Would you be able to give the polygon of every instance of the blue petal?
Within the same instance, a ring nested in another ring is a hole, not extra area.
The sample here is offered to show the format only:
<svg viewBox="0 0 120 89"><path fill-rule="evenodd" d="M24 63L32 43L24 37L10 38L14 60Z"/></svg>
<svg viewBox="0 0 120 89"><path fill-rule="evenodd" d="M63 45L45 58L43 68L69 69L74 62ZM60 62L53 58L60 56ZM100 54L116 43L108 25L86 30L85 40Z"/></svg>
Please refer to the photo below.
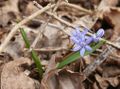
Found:
<svg viewBox="0 0 120 89"><path fill-rule="evenodd" d="M76 31L77 35L81 34L80 29L81 28L76 28Z"/></svg>
<svg viewBox="0 0 120 89"><path fill-rule="evenodd" d="M73 48L73 51L77 51L81 49L81 46L77 45Z"/></svg>
<svg viewBox="0 0 120 89"><path fill-rule="evenodd" d="M71 34L73 36L77 36L77 35L76 31L72 31Z"/></svg>
<svg viewBox="0 0 120 89"><path fill-rule="evenodd" d="M90 44L92 42L93 38L91 37L89 37L87 38L85 43L88 44Z"/></svg>
<svg viewBox="0 0 120 89"><path fill-rule="evenodd" d="M96 34L97 37L102 37L104 34L105 33L103 29L102 28L98 30Z"/></svg>
<svg viewBox="0 0 120 89"><path fill-rule="evenodd" d="M97 37L93 39L94 42L98 42L100 38L98 37Z"/></svg>
<svg viewBox="0 0 120 89"><path fill-rule="evenodd" d="M81 33L84 35L86 35L88 31L88 29L86 28L83 29L85 30Z"/></svg>
<svg viewBox="0 0 120 89"><path fill-rule="evenodd" d="M92 48L88 45L86 45L85 48L87 51L92 51Z"/></svg>
<svg viewBox="0 0 120 89"><path fill-rule="evenodd" d="M85 52L85 48L83 47L80 51L80 55L83 57Z"/></svg>
<svg viewBox="0 0 120 89"><path fill-rule="evenodd" d="M79 42L79 39L78 41L76 37L70 37L71 40L76 44L80 43Z"/></svg>
<svg viewBox="0 0 120 89"><path fill-rule="evenodd" d="M78 27L76 27L75 30L80 30L80 28Z"/></svg>
<svg viewBox="0 0 120 89"><path fill-rule="evenodd" d="M83 41L85 41L85 35L81 34L80 36L80 40Z"/></svg>

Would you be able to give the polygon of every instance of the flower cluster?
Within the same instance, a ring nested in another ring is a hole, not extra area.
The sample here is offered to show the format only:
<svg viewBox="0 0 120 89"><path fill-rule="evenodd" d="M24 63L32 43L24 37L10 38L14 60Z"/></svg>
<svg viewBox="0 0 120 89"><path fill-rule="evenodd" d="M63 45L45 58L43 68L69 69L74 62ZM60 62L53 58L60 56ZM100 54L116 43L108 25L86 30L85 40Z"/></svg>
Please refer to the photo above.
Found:
<svg viewBox="0 0 120 89"><path fill-rule="evenodd" d="M96 32L98 33L96 33L91 36L89 36L87 35L88 29L84 28L84 29L81 33L80 28L76 28L72 33L72 34L70 38L73 42L75 44L73 50L74 51L80 51L80 55L83 57L86 50L88 51L92 51L92 49L89 44L92 42L98 42L100 39L104 34L104 30L102 29L100 29Z"/></svg>

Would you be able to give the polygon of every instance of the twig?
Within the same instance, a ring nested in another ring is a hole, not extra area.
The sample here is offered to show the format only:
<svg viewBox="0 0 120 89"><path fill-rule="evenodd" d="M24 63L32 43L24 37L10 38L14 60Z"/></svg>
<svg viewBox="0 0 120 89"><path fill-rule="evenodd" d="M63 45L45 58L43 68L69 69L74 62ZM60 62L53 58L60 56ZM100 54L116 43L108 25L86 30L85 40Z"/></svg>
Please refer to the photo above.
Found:
<svg viewBox="0 0 120 89"><path fill-rule="evenodd" d="M16 32L18 28L22 25L26 23L37 16L41 14L49 9L54 7L55 5L54 3L53 5L49 5L38 11L31 15L25 19L23 20L14 27L13 28L4 41L1 45L0 48L0 53L1 53L8 43L13 36Z"/></svg>
<svg viewBox="0 0 120 89"><path fill-rule="evenodd" d="M82 7L78 6L77 5L64 2L60 4L63 5L73 8L74 8L80 11L84 12L88 14L92 14L94 13L90 10L88 10Z"/></svg>
<svg viewBox="0 0 120 89"><path fill-rule="evenodd" d="M96 61L95 61L88 66L87 67L83 72L87 78L93 71L95 71L95 69L105 61L110 54L112 50L113 51L116 49L111 46L110 46L104 50L96 59ZM118 38L116 43L120 43L120 38Z"/></svg>
<svg viewBox="0 0 120 89"><path fill-rule="evenodd" d="M53 10L53 13L55 13L55 12L59 6L61 1L62 0L58 0Z"/></svg>
<svg viewBox="0 0 120 89"><path fill-rule="evenodd" d="M63 47L48 47L44 48L34 48L35 51L42 52L49 52L60 51L65 50L69 50L69 48ZM26 48L25 51L27 50Z"/></svg>

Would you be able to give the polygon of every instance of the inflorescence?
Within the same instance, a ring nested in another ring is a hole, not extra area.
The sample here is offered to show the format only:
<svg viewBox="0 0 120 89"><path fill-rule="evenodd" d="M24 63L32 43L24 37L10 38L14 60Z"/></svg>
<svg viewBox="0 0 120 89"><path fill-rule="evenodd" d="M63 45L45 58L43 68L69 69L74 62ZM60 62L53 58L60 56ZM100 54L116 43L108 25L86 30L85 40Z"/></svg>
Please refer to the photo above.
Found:
<svg viewBox="0 0 120 89"><path fill-rule="evenodd" d="M80 28L76 28L73 32L72 30L72 34L70 38L73 42L75 44L73 50L74 51L80 51L80 55L83 57L85 53L86 49L88 51L92 51L92 48L90 47L90 43L94 42L98 43L96 42L100 42L99 41L104 34L104 30L102 29L100 29L97 31L98 32L90 36L87 35L88 29L86 28L85 27L83 31L80 31Z"/></svg>

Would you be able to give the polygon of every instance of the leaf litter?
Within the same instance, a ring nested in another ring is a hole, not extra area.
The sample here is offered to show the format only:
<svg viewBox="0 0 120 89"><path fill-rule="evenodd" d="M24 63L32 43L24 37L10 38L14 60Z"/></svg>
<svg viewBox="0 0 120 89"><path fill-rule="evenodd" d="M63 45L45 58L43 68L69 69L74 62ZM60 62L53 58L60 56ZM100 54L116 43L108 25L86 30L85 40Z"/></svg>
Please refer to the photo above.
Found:
<svg viewBox="0 0 120 89"><path fill-rule="evenodd" d="M120 60L120 51L117 49L110 53L110 56L107 56L106 60L101 64L97 67L95 69L87 78L83 71L92 63L93 63L103 50L108 48L106 45L102 46L100 50L95 52L91 55L81 58L77 61L68 65L62 69L55 69L58 62L62 61L61 59L70 53L72 51L62 49L63 48L68 48L72 45L67 34L69 34L72 30L70 27L53 18L49 20L48 24L43 28L40 27L45 23L46 23L50 16L44 13L37 17L26 24L22 26L26 31L31 44L33 43L40 30L41 34L41 38L38 41L34 49L37 49L37 53L41 59L45 72L42 79L39 79L38 74L34 65L35 65L31 59L29 52L30 51L25 49L25 45L18 29L17 33L13 37L5 49L4 48L4 53L0 54L0 61L1 89L120 89L120 65L119 67ZM83 26L91 29L90 32L97 32L97 28L101 28L105 29L105 37L107 40L114 41L120 36L120 30L119 24L120 10L119 8L120 4L119 0L110 0L109 2L106 0L67 0L72 4L74 4L79 7L85 8L88 12L88 13L80 11L81 10L65 5L60 4L65 0L36 0L40 5L45 6L49 3L57 3L57 1L61 1L60 2L57 9L54 14L66 21L67 21L76 26ZM33 4L32 0L2 0L0 3L0 39L1 43L4 41L10 31L11 31L12 27L16 25L18 21L24 19L39 9ZM49 48L53 48L53 50L58 47L62 48L61 50L49 51ZM93 13L88 14L90 10ZM20 67L23 65L28 67ZM52 13L51 9L48 11ZM25 71L28 71L26 75ZM120 45L119 43L116 45ZM45 49L43 50L40 49Z"/></svg>

